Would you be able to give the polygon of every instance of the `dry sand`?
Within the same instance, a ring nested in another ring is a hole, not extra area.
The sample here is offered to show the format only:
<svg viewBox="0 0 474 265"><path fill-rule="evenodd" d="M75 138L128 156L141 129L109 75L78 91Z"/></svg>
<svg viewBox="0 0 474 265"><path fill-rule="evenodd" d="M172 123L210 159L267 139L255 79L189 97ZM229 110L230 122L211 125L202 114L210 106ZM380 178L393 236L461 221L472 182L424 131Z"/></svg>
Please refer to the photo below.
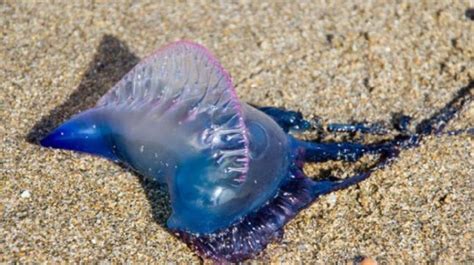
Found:
<svg viewBox="0 0 474 265"><path fill-rule="evenodd" d="M111 3L78 2L0 1L0 173L0 262L74 262L111 261L193 263L202 262L198 256L162 228L167 209L158 192L144 191L145 184L137 176L106 160L64 151L47 150L32 143L61 121L92 104L141 58L162 45L178 39L194 40L208 47L231 73L242 101L263 105L279 106L302 111L307 117L320 116L326 121L389 121L393 113L400 112L414 116L416 122L428 117L450 100L457 91L474 79L474 22L471 17L474 1L398 1L390 4L385 1L321 1L278 4L244 0L240 4L184 3L150 1ZM403 152L397 162L360 185L325 197L303 212L288 225L282 242L272 245L255 260L262 262L306 263L350 262L360 255L373 257L380 263L473 263L473 212L474 142L471 136L427 138L421 147ZM474 106L470 106L449 128L465 128L474 125ZM151 207L147 196L158 202Z"/></svg>

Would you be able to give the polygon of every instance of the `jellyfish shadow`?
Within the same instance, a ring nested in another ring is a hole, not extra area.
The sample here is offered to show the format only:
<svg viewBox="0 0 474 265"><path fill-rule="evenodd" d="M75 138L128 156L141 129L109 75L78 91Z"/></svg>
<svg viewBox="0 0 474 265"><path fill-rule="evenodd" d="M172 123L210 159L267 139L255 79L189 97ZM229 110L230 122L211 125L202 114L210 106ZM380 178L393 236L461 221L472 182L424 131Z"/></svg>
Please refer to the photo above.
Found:
<svg viewBox="0 0 474 265"><path fill-rule="evenodd" d="M26 140L31 143L36 144L52 130L71 117L71 116L94 106L101 96L105 94L110 87L120 80L122 76L128 72L132 67L138 63L139 58L131 52L125 44L113 36L109 35L105 35L101 41L98 50L85 73L79 85L68 98L65 102L54 108L48 115L44 116L31 128L26 137Z"/></svg>
<svg viewBox="0 0 474 265"><path fill-rule="evenodd" d="M133 54L125 43L111 35L104 35L98 47L97 51L84 74L78 86L64 102L53 109L34 124L25 137L29 143L39 145L39 141L54 129L74 115L84 110L94 107L97 101L116 83L139 62L140 58ZM137 176L150 204L153 218L160 225L164 226L170 213L170 209L168 195L166 189L155 182L144 177L138 174L134 173ZM124 170L131 170L125 165L118 163Z"/></svg>

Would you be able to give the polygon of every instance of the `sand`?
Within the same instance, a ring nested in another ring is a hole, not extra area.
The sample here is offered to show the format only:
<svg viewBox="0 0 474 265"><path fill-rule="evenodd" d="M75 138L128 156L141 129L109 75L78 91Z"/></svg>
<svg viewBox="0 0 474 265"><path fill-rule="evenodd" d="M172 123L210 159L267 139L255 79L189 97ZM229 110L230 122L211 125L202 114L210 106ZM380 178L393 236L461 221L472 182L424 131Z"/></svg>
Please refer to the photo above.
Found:
<svg viewBox="0 0 474 265"><path fill-rule="evenodd" d="M205 2L176 4L172 1L130 1L117 3L97 1L60 1L0 1L0 262L100 262L199 263L203 261L184 244L165 231L163 225L168 209L160 191L150 191L141 178L106 160L76 153L41 148L35 142L55 126L75 113L89 107L141 58L164 44L181 39L193 40L209 48L230 72L242 100L263 106L277 106L301 111L308 118L319 116L326 122L369 121L390 121L394 113L413 115L415 123L431 115L474 79L474 26L472 1L351 1L322 1L290 3L243 1L237 4ZM419 148L404 151L396 162L360 185L326 196L301 213L288 226L281 242L273 244L253 261L264 263L350 263L362 256L370 256L381 264L410 263L431 263L452 264L474 262L473 221L474 142L472 137L461 135L449 137L431 137L424 140ZM450 129L474 126L474 106L470 106L450 125ZM342 163L336 172L343 172L349 165Z"/></svg>

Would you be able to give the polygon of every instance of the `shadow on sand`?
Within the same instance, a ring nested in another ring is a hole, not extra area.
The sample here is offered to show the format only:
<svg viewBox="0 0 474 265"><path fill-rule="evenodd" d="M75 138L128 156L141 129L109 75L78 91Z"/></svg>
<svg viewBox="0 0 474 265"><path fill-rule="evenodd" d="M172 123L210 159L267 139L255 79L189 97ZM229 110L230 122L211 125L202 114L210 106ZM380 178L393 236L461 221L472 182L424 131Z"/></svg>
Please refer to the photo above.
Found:
<svg viewBox="0 0 474 265"><path fill-rule="evenodd" d="M139 58L130 51L125 44L116 38L110 35L105 35L102 40L92 61L89 65L79 85L73 92L65 102L56 107L47 115L42 117L32 128L29 132L26 138L28 142L36 144L52 130L71 117L71 116L94 106L101 96L105 94L114 84L120 80L122 76L128 72L132 67L138 63Z"/></svg>
<svg viewBox="0 0 474 265"><path fill-rule="evenodd" d="M66 101L51 110L49 114L44 116L31 128L26 137L27 141L33 144L39 144L39 141L55 128L72 116L82 111L93 107L100 98L129 71L139 62L139 58L128 49L127 45L112 35L105 35L102 40L78 87L73 91ZM159 224L163 226L170 213L169 201L166 190L158 185L154 182L136 174L137 175L150 203L154 220ZM121 168L128 169L125 165L120 164Z"/></svg>

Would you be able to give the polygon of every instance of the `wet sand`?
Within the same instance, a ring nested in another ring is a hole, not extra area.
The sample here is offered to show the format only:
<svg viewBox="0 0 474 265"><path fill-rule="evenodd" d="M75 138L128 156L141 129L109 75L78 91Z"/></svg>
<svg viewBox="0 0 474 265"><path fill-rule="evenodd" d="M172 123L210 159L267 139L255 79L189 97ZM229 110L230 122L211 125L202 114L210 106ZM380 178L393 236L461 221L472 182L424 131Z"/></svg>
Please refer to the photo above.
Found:
<svg viewBox="0 0 474 265"><path fill-rule="evenodd" d="M201 263L202 259L162 228L168 210L162 191L152 190L147 182L121 167L102 159L70 152L44 149L35 144L48 131L72 115L91 106L139 60L160 46L179 39L193 40L209 48L231 74L242 101L265 106L277 106L300 111L309 118L320 117L326 122L370 121L390 121L394 113L403 113L414 117L414 124L430 116L445 105L456 93L474 79L474 23L467 8L474 8L473 1L401 1L397 4L380 1L356 1L350 4L345 1L276 4L245 1L239 4L150 2L110 4L72 4L65 1L52 4L41 1L0 1L0 137L0 262L98 262ZM449 137L428 137L419 148L404 151L396 162L360 185L323 197L287 225L285 235L281 242L271 245L254 261L299 264L351 262L358 256L370 256L382 264L409 263L431 263L452 264L473 262L473 214L474 142L472 137L461 135ZM449 130L474 126L474 106L470 106L449 126ZM341 174L351 165L339 163L335 173Z"/></svg>

